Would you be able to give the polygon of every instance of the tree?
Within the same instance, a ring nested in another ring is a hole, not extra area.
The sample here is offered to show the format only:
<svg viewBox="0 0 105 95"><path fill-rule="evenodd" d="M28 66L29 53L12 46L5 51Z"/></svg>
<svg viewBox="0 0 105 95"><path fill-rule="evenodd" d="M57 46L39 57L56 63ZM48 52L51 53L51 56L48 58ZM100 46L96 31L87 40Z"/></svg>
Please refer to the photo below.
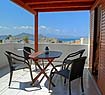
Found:
<svg viewBox="0 0 105 95"><path fill-rule="evenodd" d="M0 40L0 43L2 43L2 40Z"/></svg>
<svg viewBox="0 0 105 95"><path fill-rule="evenodd" d="M8 35L5 39L7 40L11 38L12 36L13 35Z"/></svg>
<svg viewBox="0 0 105 95"><path fill-rule="evenodd" d="M29 43L29 37L28 36L24 36L23 39L23 40L25 43Z"/></svg>

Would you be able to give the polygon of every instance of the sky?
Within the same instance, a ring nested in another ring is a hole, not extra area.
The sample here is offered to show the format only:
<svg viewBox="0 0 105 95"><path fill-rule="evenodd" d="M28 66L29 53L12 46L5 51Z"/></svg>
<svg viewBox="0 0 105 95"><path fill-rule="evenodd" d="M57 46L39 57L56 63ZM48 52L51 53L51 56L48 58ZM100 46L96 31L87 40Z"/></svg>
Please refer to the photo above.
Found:
<svg viewBox="0 0 105 95"><path fill-rule="evenodd" d="M71 12L53 12L39 13L39 22L38 24L39 34L41 34L45 36L51 37L64 38L68 38L83 37L87 37L89 35L90 17L90 12L88 11L73 11ZM9 0L0 0L0 35L7 35L12 34L10 35L15 35L25 32L23 33L28 33L33 34L34 32L34 15L27 11L22 8Z"/></svg>

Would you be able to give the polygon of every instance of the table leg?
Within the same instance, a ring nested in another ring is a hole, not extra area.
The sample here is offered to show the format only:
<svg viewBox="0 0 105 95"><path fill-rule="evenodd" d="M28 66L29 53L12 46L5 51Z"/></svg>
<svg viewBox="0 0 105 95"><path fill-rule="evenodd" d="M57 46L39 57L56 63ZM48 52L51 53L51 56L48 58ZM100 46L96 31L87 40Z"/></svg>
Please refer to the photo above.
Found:
<svg viewBox="0 0 105 95"><path fill-rule="evenodd" d="M49 58L48 60L52 66L56 71L58 71L55 67L52 62L54 60L54 58L51 62Z"/></svg>
<svg viewBox="0 0 105 95"><path fill-rule="evenodd" d="M46 68L51 64L54 59L51 60L49 60L49 63L45 66L46 67L42 69L40 65L37 63L37 65L41 71L33 80L34 82L38 79L41 74L44 74L49 81L49 78L47 74L45 72ZM52 85L55 86L53 82L51 80Z"/></svg>

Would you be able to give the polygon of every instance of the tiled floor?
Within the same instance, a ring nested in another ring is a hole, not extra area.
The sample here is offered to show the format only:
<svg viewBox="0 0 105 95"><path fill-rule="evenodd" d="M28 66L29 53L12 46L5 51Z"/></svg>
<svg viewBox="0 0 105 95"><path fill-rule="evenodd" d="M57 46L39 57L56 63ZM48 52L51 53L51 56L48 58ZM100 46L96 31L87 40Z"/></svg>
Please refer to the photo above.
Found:
<svg viewBox="0 0 105 95"><path fill-rule="evenodd" d="M33 86L30 85L31 81L30 75L28 69L21 70L17 71L14 72L12 82L10 88L8 88L9 75L8 71L9 73L9 68L7 67L0 70L0 95L68 95L68 86L63 84L63 78L62 78L59 76L55 76L53 80L53 81L56 85L56 87L53 87L51 93L49 93L48 88L48 80L45 79L47 78L44 78L42 82L39 84L37 84L38 82L35 83L35 86L31 87ZM84 94L81 93L80 82L80 80L78 79L72 82L72 95L100 95L102 94L99 94L95 86L96 86L90 74L86 68L85 67L84 74L84 87L85 91ZM34 76L40 71L35 72L33 69L33 76ZM48 73L49 73L49 70L45 71ZM34 65L32 68L34 69Z"/></svg>

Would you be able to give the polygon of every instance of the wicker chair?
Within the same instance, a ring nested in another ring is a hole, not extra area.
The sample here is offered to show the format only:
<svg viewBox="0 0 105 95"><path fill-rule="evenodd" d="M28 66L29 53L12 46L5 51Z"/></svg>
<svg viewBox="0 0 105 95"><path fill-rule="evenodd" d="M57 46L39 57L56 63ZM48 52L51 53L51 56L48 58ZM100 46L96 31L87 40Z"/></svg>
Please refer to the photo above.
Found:
<svg viewBox="0 0 105 95"><path fill-rule="evenodd" d="M55 66L57 67L61 66L62 68L63 69L68 68L70 64L71 60L82 57L84 52L85 52L85 49L80 49L82 50L79 50L75 52L71 53L68 55L66 56L68 57L64 58L63 63L64 64L58 65ZM66 83L66 79L65 77L64 83Z"/></svg>
<svg viewBox="0 0 105 95"><path fill-rule="evenodd" d="M62 69L66 67L64 66L69 66L70 62L70 60L71 60L82 57L82 56L85 51L85 49L84 49L71 53L68 55L67 56L63 61Z"/></svg>
<svg viewBox="0 0 105 95"><path fill-rule="evenodd" d="M33 84L33 77L31 67L31 65L27 59L26 59L22 56L21 56L9 51L5 51L5 54L7 57L10 69L10 75L9 88L11 83L13 72L14 71L27 68L29 69L32 82Z"/></svg>
<svg viewBox="0 0 105 95"><path fill-rule="evenodd" d="M26 60L30 60L31 62L32 65L32 58L31 60L29 56L32 52L36 52L36 50L30 47L26 46L24 48L23 46L23 51L24 57ZM36 71L37 69L36 64L35 66Z"/></svg>
<svg viewBox="0 0 105 95"><path fill-rule="evenodd" d="M84 92L83 83L83 74L84 66L86 58L87 57L82 57L78 58L75 59L69 61L71 62L68 62L69 65L65 68L60 70L61 71L58 71L53 68L52 69L50 73L50 77L49 88L49 92L51 88L51 82L54 75L56 74L60 75L69 80L69 95L71 95L71 81L77 79L77 78L81 78L81 86L82 92ZM70 69L68 69L69 67L70 65Z"/></svg>

